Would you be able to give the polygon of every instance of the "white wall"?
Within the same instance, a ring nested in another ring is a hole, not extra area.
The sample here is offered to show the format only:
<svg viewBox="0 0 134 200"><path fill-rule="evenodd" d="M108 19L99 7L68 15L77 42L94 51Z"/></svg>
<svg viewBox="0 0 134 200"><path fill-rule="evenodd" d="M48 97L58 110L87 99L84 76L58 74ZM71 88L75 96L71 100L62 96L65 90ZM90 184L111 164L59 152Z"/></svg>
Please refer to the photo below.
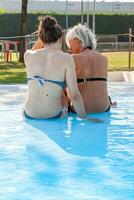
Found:
<svg viewBox="0 0 134 200"><path fill-rule="evenodd" d="M28 12L35 11L46 11L61 12L65 12L66 10L66 5L65 1L49 1L33 0L29 0L28 7ZM96 5L96 11L99 12L114 12L123 13L121 12L133 13L134 11L134 3L130 2L105 2L101 1L103 2L97 2ZM0 0L0 8L2 8L8 11L20 12L21 10L21 0ZM78 2L69 1L68 4L68 9L70 13L76 13L80 12L81 8L81 4L80 1ZM84 11L87 11L88 9L88 5L86 0L84 3ZM91 1L89 4L89 9L90 13L92 12L93 4Z"/></svg>
<svg viewBox="0 0 134 200"><path fill-rule="evenodd" d="M21 1L19 0L0 0L0 8L2 8L7 11L13 11L20 12L21 10Z"/></svg>

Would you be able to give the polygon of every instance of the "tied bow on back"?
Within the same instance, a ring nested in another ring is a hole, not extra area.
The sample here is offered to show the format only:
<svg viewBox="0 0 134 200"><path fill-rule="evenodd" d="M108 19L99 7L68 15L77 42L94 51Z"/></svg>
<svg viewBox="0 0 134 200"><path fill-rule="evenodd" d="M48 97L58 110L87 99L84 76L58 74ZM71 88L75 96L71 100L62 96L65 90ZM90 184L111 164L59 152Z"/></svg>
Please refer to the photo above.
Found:
<svg viewBox="0 0 134 200"><path fill-rule="evenodd" d="M31 77L29 75L28 80L37 80L39 85L40 86L44 86L46 84L46 80L43 78L39 76L35 76Z"/></svg>

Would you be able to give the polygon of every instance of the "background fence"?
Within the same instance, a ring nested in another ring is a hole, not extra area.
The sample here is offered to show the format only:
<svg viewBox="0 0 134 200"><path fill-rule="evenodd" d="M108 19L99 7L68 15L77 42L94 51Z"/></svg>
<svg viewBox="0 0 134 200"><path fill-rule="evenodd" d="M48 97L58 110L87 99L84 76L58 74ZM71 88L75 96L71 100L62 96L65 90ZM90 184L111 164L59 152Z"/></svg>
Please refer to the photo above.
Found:
<svg viewBox="0 0 134 200"><path fill-rule="evenodd" d="M131 70L131 67L134 67L134 64L132 56L131 55L133 51L134 53L134 43L132 39L134 37L132 34L128 33L124 34L120 34L102 35L97 35L97 51L99 51L103 53L107 56L108 55L109 56L108 52L111 52L110 56L111 56L110 61L110 62L114 62L114 60L111 60L111 59L115 59L115 57L112 57L112 52L114 56L115 51L117 53L116 56L117 66L121 59L122 59L121 56L123 55L126 57L126 61L123 63L122 64L123 67L128 67L128 70ZM19 61L20 41L23 38L25 39L25 50L30 49L32 48L35 43L37 39L37 34L33 34L35 33L28 35L24 36L24 37L19 36L13 37L0 37L0 62L15 62ZM63 46L63 50L65 51L68 49L64 41ZM124 53L122 52L126 52L126 54L122 54ZM119 51L120 53L120 54L118 53Z"/></svg>
<svg viewBox="0 0 134 200"><path fill-rule="evenodd" d="M97 50L101 52L124 51L128 51L131 45L131 51L134 51L134 43L131 39L131 42L127 42L119 41L118 39L119 33L118 35L114 34L116 35L97 35ZM3 54L7 52L8 51L15 52L19 52L20 48L19 43L21 38L25 38L25 49L31 49L37 39L37 35L35 34L30 34L32 35L28 35L21 37L23 36L9 37L0 37L0 52ZM67 48L65 44L63 44L63 49L65 52ZM132 36L134 37L133 34ZM124 38L123 40L125 40Z"/></svg>

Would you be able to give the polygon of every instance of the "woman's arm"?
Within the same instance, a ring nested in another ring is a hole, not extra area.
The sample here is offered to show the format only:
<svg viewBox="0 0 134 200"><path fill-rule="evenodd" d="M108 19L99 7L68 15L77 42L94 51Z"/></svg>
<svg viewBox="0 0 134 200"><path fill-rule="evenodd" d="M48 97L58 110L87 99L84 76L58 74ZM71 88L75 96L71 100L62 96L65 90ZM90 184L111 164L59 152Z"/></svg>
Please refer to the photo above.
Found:
<svg viewBox="0 0 134 200"><path fill-rule="evenodd" d="M78 66L79 62L78 64L79 60L78 58L77 60L77 55L76 54L72 54L72 56L74 60L75 66L76 75L77 79L79 77L81 77L80 71L81 72Z"/></svg>
<svg viewBox="0 0 134 200"><path fill-rule="evenodd" d="M76 74L75 69L75 65L73 59L71 55L67 55L68 58L67 59L68 64L67 62L66 80L70 96L70 98L72 102L74 108L76 112L80 118L86 118L86 114L84 106L83 100L79 91L77 84Z"/></svg>

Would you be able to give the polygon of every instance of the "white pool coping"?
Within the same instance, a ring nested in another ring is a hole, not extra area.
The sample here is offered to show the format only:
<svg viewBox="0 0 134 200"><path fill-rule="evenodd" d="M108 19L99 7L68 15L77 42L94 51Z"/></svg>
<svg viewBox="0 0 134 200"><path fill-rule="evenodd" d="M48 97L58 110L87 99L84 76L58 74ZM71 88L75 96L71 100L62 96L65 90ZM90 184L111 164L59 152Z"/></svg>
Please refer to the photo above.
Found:
<svg viewBox="0 0 134 200"><path fill-rule="evenodd" d="M108 81L111 82L134 82L134 71L128 72L130 71L118 71L114 72L108 72Z"/></svg>

